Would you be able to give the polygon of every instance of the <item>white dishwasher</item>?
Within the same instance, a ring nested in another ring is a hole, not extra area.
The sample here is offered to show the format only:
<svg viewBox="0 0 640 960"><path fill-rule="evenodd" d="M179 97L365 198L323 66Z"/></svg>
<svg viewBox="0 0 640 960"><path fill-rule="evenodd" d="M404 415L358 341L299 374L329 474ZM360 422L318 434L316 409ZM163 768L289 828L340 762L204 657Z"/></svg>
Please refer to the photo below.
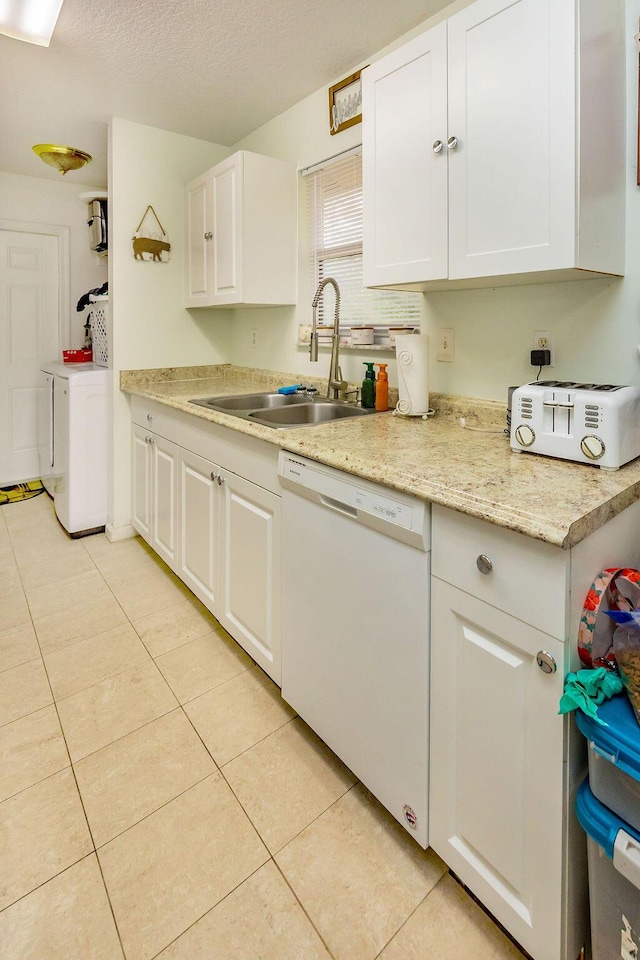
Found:
<svg viewBox="0 0 640 960"><path fill-rule="evenodd" d="M430 506L424 502L284 451L280 453L279 470L283 492L283 593L282 696L424 848L428 846L430 534Z"/></svg>

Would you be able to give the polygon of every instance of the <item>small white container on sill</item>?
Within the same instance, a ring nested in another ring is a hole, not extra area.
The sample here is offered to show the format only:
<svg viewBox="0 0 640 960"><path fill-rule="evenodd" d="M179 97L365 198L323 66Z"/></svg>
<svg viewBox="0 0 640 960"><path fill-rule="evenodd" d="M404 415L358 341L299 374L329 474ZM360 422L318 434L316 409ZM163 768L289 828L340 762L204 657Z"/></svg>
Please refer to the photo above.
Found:
<svg viewBox="0 0 640 960"><path fill-rule="evenodd" d="M350 340L352 345L372 345L374 342L374 330L373 326L353 326L351 330Z"/></svg>
<svg viewBox="0 0 640 960"><path fill-rule="evenodd" d="M393 348L396 344L396 336L410 335L414 333L414 329L412 327L402 326L389 326L389 345Z"/></svg>

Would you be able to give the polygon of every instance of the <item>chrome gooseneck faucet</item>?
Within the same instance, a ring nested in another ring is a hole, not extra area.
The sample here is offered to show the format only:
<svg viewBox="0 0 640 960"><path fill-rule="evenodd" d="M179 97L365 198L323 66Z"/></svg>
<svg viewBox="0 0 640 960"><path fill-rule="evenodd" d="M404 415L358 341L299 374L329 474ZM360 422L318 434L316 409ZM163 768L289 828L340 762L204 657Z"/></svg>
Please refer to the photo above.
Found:
<svg viewBox="0 0 640 960"><path fill-rule="evenodd" d="M310 360L317 363L318 357L317 308L326 284L331 284L335 291L335 306L334 325L327 391L327 397L333 399L344 397L347 385L343 379L339 363L339 347L340 341L339 326L340 292L337 281L332 277L325 277L320 283L317 289L312 302L313 315L310 345Z"/></svg>

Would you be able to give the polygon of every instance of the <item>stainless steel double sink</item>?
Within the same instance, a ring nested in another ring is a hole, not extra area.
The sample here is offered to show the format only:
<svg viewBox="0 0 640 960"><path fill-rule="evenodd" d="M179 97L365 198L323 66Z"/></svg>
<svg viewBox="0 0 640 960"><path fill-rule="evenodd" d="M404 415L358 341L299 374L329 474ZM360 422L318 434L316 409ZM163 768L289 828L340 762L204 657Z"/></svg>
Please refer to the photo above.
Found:
<svg viewBox="0 0 640 960"><path fill-rule="evenodd" d="M352 403L315 396L311 397L304 394L267 393L260 393L193 399L190 402L207 408L275 428L288 428L325 423L342 419L370 414L377 411L361 408Z"/></svg>

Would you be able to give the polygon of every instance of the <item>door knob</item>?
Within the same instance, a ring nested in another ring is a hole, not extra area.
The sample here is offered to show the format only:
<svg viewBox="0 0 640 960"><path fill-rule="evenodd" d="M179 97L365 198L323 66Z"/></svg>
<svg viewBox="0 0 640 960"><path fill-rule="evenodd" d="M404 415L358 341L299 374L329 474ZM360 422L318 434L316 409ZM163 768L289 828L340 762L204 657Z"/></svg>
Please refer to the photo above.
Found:
<svg viewBox="0 0 640 960"><path fill-rule="evenodd" d="M442 140L437 139L433 142L432 149L435 154L439 154L442 150L444 145Z"/></svg>
<svg viewBox="0 0 640 960"><path fill-rule="evenodd" d="M483 574L487 575L491 573L493 569L493 564L491 560L488 556L482 554L477 557L476 564L479 571Z"/></svg>
<svg viewBox="0 0 640 960"><path fill-rule="evenodd" d="M204 239L207 240L207 241L212 239L213 235L211 231L207 231L204 235Z"/></svg>
<svg viewBox="0 0 640 960"><path fill-rule="evenodd" d="M453 150L457 147L458 143L458 138L454 136L452 136L448 138L447 143L447 147L449 150Z"/></svg>
<svg viewBox="0 0 640 960"><path fill-rule="evenodd" d="M222 475L218 475L217 478L218 485L220 486L224 484L224 478Z"/></svg>
<svg viewBox="0 0 640 960"><path fill-rule="evenodd" d="M147 421L151 422L153 419L153 415L150 413L149 412L146 416Z"/></svg>
<svg viewBox="0 0 640 960"><path fill-rule="evenodd" d="M153 444L154 442L154 438L150 436L146 435L148 436L145 436L145 443L149 444Z"/></svg>
<svg viewBox="0 0 640 960"><path fill-rule="evenodd" d="M218 475L213 472L211 472L210 475L211 480L215 482L218 477L216 476Z"/></svg>

